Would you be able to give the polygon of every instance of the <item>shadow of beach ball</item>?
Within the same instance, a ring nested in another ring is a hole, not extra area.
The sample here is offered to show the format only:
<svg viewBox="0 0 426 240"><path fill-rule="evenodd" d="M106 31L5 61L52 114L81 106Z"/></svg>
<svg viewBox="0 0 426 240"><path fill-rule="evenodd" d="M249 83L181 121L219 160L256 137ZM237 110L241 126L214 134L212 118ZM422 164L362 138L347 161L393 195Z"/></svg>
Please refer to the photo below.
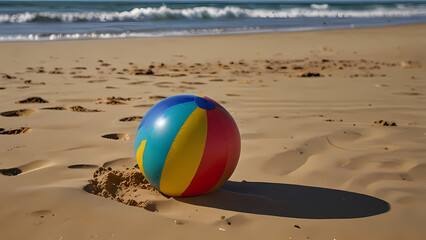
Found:
<svg viewBox="0 0 426 240"><path fill-rule="evenodd" d="M154 105L145 115L140 124L137 132L134 147L138 165L145 177L153 186L167 196L181 197L194 196L212 192L218 189L229 179L236 167L240 155L241 141L237 125L230 114L219 104L210 98L191 95L177 95L163 100Z"/></svg>

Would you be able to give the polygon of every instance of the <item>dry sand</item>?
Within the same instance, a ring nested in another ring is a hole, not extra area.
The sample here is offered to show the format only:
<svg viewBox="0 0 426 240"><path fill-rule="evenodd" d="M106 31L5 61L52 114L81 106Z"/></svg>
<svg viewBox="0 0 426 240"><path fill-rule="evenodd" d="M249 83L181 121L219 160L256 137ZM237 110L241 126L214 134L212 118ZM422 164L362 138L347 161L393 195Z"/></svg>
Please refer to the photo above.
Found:
<svg viewBox="0 0 426 240"><path fill-rule="evenodd" d="M245 35L140 39L4 43L0 45L0 239L374 239L423 239L426 234L424 223L426 214L426 24L395 27ZM168 198L151 189L134 166L133 142L139 121L151 106L165 97L184 93L206 95L222 103L235 118L242 136L242 154L236 170L230 180L221 190L209 195L180 199Z"/></svg>

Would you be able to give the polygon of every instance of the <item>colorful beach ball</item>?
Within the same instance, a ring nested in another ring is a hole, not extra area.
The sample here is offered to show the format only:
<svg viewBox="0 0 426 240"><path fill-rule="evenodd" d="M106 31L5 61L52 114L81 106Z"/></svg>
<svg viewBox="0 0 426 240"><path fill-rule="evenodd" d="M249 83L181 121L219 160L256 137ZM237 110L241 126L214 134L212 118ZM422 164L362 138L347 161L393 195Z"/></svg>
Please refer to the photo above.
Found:
<svg viewBox="0 0 426 240"><path fill-rule="evenodd" d="M179 197L199 195L215 191L227 181L235 169L239 159L241 142L240 135L236 124L231 115L219 104L210 98L191 95L179 95L164 99L156 104L146 113L139 126L135 141L135 152L139 168L151 185L166 195Z"/></svg>

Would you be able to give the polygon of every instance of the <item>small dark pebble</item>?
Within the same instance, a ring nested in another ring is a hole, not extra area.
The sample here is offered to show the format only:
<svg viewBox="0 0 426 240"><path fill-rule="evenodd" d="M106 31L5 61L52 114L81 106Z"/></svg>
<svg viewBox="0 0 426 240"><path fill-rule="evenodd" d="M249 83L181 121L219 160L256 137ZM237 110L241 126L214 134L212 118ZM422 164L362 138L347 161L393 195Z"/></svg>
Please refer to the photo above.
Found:
<svg viewBox="0 0 426 240"><path fill-rule="evenodd" d="M302 228L298 225L294 225L295 228L301 229Z"/></svg>
<svg viewBox="0 0 426 240"><path fill-rule="evenodd" d="M85 164L74 164L76 165L72 165L68 166L68 168L73 169L86 169L95 168L99 167L97 165Z"/></svg>

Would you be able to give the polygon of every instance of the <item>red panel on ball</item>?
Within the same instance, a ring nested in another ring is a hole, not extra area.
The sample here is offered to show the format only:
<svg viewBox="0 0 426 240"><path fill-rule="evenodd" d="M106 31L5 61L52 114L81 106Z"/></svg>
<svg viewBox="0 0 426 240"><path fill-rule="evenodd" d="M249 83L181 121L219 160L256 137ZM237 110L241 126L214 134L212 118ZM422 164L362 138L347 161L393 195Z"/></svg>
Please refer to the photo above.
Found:
<svg viewBox="0 0 426 240"><path fill-rule="evenodd" d="M219 188L227 181L234 171L237 165L239 159L241 147L241 140L238 128L234 120L230 114L218 103L210 98L205 97L216 104L218 108L224 115L228 120L223 123L222 129L226 129L227 141L228 157L227 162L224 173L219 181L209 192L213 192Z"/></svg>
<svg viewBox="0 0 426 240"><path fill-rule="evenodd" d="M226 167L228 158L228 136L227 132L232 130L227 128L229 125L228 121L234 122L226 117L223 112L216 108L215 109L206 111L207 115L207 137L204 151L201 162L195 175L188 187L181 196L185 196L200 195L205 193L212 189L219 182L222 177Z"/></svg>

